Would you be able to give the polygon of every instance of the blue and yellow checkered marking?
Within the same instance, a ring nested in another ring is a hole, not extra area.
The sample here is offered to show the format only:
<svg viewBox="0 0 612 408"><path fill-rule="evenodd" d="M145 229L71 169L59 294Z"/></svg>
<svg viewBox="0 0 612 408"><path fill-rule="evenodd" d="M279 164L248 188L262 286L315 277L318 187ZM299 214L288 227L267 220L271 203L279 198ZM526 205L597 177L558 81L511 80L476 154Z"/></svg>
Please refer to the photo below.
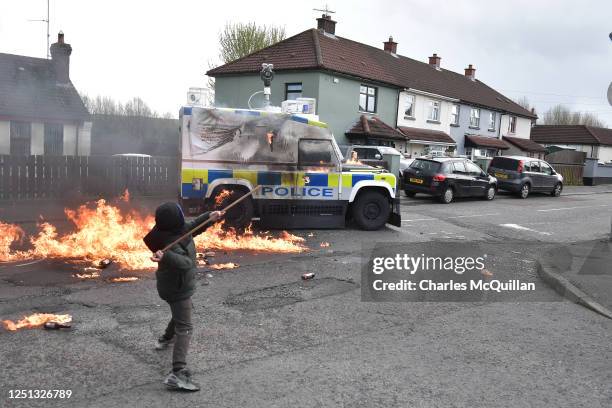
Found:
<svg viewBox="0 0 612 408"><path fill-rule="evenodd" d="M201 198L205 196L209 184L217 179L228 178L248 180L252 186L259 185L277 186L320 187L327 187L338 188L341 182L343 188L351 188L361 181L377 180L385 182L395 189L396 177L389 173L376 174L372 173L361 173L357 172L347 173L296 172L264 171L251 170L211 169L194 169L184 168L181 173L182 187L182 196L188 198ZM194 190L194 179L201 179L201 190Z"/></svg>

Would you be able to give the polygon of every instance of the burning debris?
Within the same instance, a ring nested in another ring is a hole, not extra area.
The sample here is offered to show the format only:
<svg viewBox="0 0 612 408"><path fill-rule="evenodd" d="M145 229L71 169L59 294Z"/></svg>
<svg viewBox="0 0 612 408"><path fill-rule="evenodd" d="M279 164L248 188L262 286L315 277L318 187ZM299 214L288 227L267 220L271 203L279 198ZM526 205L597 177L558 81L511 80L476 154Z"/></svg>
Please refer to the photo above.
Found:
<svg viewBox="0 0 612 408"><path fill-rule="evenodd" d="M117 283L121 283L137 281L140 278L136 277L117 277L109 279L110 282Z"/></svg>
<svg viewBox="0 0 612 408"><path fill-rule="evenodd" d="M226 189L223 189L215 198L215 205L217 206L221 206L226 199L231 196L231 191Z"/></svg>
<svg viewBox="0 0 612 408"><path fill-rule="evenodd" d="M213 264L208 267L211 269L217 270L228 269L234 269L239 267L241 265L231 262L228 263L217 264Z"/></svg>
<svg viewBox="0 0 612 408"><path fill-rule="evenodd" d="M321 248L326 248L330 247L330 243L328 242L321 242L320 245Z"/></svg>
<svg viewBox="0 0 612 408"><path fill-rule="evenodd" d="M78 273L74 274L73 276L79 279L84 279L82 280L89 279L95 279L100 277L100 273L96 271L93 272L80 274Z"/></svg>
<svg viewBox="0 0 612 408"><path fill-rule="evenodd" d="M74 224L74 231L61 235L53 224L43 221L39 224L40 232L28 238L31 249L15 250L12 245L19 245L24 241L25 233L19 226L0 222L0 261L7 262L45 258L65 259L75 263L89 263L99 269L107 268L113 263L123 270L150 270L155 268L155 263L150 260L151 253L142 242L142 237L146 235L154 225L154 217L134 210L124 210L101 199L93 203L82 205L75 209L65 209L66 217ZM303 238L284 231L276 237L268 233L254 233L250 226L242 234L235 230L223 228L223 222L218 222L195 239L196 246L201 250L243 250L263 252L299 253L307 250ZM126 192L123 197L127 200L130 194ZM85 277L81 279L90 279L95 277ZM87 270L87 275L94 273Z"/></svg>
<svg viewBox="0 0 612 408"><path fill-rule="evenodd" d="M346 164L351 165L363 165L363 163L359 160L358 155L359 154L355 151L353 151L350 159L346 161Z"/></svg>
<svg viewBox="0 0 612 408"><path fill-rule="evenodd" d="M58 314L35 313L28 316L24 316L24 318L16 322L9 320L3 320L2 322L5 328L10 331L15 331L24 328L34 328L39 327L51 322L57 324L66 325L72 321L72 316L67 314L57 315Z"/></svg>

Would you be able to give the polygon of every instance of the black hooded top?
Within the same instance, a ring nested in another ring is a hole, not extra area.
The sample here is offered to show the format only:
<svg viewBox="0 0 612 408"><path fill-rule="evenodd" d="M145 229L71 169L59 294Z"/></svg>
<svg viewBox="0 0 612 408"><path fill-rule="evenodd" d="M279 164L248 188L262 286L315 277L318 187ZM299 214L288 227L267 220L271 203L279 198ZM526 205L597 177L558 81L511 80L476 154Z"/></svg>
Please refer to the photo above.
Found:
<svg viewBox="0 0 612 408"><path fill-rule="evenodd" d="M156 273L158 292L161 298L169 302L179 301L191 297L195 291L196 251L193 237L203 232L207 227L205 226L179 242L166 251L158 265L158 269ZM185 222L182 210L178 204L169 202L163 204L156 209L155 216L156 223L152 230L145 236L144 240L149 249L153 252L161 249L194 227L204 222L209 218L210 212L206 212L190 222Z"/></svg>

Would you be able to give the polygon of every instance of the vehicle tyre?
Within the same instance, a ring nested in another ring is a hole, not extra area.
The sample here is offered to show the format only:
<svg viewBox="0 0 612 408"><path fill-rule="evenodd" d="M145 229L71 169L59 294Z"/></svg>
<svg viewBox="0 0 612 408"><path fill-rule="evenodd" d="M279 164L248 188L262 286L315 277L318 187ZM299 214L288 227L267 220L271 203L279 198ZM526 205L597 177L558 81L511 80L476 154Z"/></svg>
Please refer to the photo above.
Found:
<svg viewBox="0 0 612 408"><path fill-rule="evenodd" d="M559 197L561 195L563 187L562 183L557 183L555 186L555 187L551 193L551 196L555 197Z"/></svg>
<svg viewBox="0 0 612 408"><path fill-rule="evenodd" d="M353 218L359 227L364 230L377 230L383 227L386 223L390 214L391 210L388 197L383 193L376 191L365 191L358 196L355 202L353 202L351 211Z"/></svg>
<svg viewBox="0 0 612 408"><path fill-rule="evenodd" d="M525 199L529 196L530 192L530 185L527 183L526 183L522 185L520 190L519 191L519 196L521 199Z"/></svg>
<svg viewBox="0 0 612 408"><path fill-rule="evenodd" d="M224 218L225 221L224 226L236 228L246 228L251 222L254 211L254 207L252 199L249 198L242 201L227 212ZM247 193L246 189L232 188L217 188L212 197L212 210L221 210ZM223 193L227 191L230 193Z"/></svg>
<svg viewBox="0 0 612 408"><path fill-rule="evenodd" d="M404 191L406 196L407 197L411 198L415 197L416 193L415 192L411 192L411 191L406 190Z"/></svg>
<svg viewBox="0 0 612 408"><path fill-rule="evenodd" d="M446 188L442 194L439 198L442 203L445 204L450 204L454 199L454 192L452 188L450 187L446 187Z"/></svg>
<svg viewBox="0 0 612 408"><path fill-rule="evenodd" d="M490 201L494 199L496 194L496 188L494 185L490 185L485 192L484 200Z"/></svg>

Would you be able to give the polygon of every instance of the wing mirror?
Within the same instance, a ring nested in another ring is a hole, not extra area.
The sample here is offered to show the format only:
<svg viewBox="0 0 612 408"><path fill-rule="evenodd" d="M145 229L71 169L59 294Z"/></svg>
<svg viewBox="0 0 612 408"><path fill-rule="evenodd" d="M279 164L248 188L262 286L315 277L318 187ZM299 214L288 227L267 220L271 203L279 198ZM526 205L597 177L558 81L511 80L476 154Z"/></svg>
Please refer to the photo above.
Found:
<svg viewBox="0 0 612 408"><path fill-rule="evenodd" d="M376 153L374 157L375 157L376 160L382 160L383 157L382 156L380 153Z"/></svg>

